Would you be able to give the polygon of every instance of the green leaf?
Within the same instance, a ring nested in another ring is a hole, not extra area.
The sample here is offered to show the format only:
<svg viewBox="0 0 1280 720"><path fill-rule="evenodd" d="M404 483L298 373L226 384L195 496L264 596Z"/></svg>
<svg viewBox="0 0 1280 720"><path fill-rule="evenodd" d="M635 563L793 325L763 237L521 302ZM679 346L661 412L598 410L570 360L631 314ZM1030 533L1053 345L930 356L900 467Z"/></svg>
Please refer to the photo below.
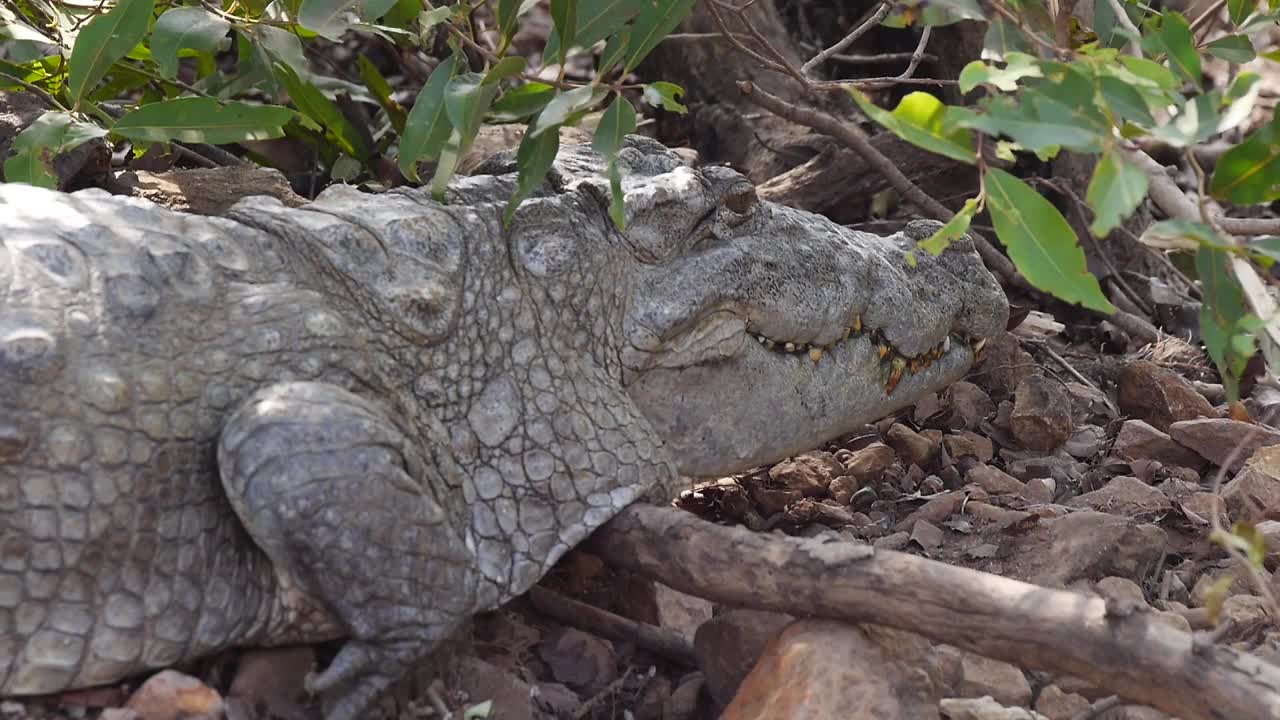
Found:
<svg viewBox="0 0 1280 720"><path fill-rule="evenodd" d="M74 111L93 88L106 74L112 65L130 52L145 37L154 8L154 0L121 0L119 4L107 12L90 20L79 33L70 57L68 89Z"/></svg>
<svg viewBox="0 0 1280 720"><path fill-rule="evenodd" d="M1280 261L1280 236L1267 236L1250 240L1248 244L1249 249L1276 261Z"/></svg>
<svg viewBox="0 0 1280 720"><path fill-rule="evenodd" d="M392 97L393 89L373 63L363 54L359 54L356 59L362 79L366 87L375 98L386 113L393 128L398 136L403 136L407 119L407 112L403 106Z"/></svg>
<svg viewBox="0 0 1280 720"><path fill-rule="evenodd" d="M947 131L944 121L950 109L936 98L927 93L919 91L910 93L902 99L891 114L877 106L859 90L849 85L848 90L857 104L867 115L899 137L923 149L969 164L975 164L977 156L968 133L962 130Z"/></svg>
<svg viewBox="0 0 1280 720"><path fill-rule="evenodd" d="M626 136L636 131L637 119L634 108L626 98L618 95L604 113L593 138L592 147L607 160L611 189L610 216L619 230L625 230L625 215L624 196L621 185L621 175L616 161Z"/></svg>
<svg viewBox="0 0 1280 720"><path fill-rule="evenodd" d="M555 86L539 82L530 82L506 92L492 104L489 115L489 122L502 123L522 121L537 114L556 96Z"/></svg>
<svg viewBox="0 0 1280 720"><path fill-rule="evenodd" d="M1207 52L1230 63L1239 64L1245 64L1252 61L1256 56L1256 52L1252 43L1246 35L1226 35L1216 39L1205 46Z"/></svg>
<svg viewBox="0 0 1280 720"><path fill-rule="evenodd" d="M176 77L178 69L178 52L183 49L192 49L199 52L214 53L227 49L230 41L227 35L230 28L230 22L199 7L175 7L164 12L156 21L152 34L151 46L152 56L162 76L172 79Z"/></svg>
<svg viewBox="0 0 1280 720"><path fill-rule="evenodd" d="M559 148L559 131L552 131L536 136L525 134L517 153L518 176L516 189L505 208L503 216L504 225L509 226L519 206L535 189L541 185L553 163Z"/></svg>
<svg viewBox="0 0 1280 720"><path fill-rule="evenodd" d="M1170 64L1182 77L1199 87L1202 81L1200 57L1195 45L1195 41L1188 22L1179 12L1166 12L1163 17L1160 36L1167 51Z"/></svg>
<svg viewBox="0 0 1280 720"><path fill-rule="evenodd" d="M1096 167L1087 190L1086 201L1096 216L1089 230L1099 238L1105 236L1135 210L1147 193L1149 178L1144 170L1122 153L1109 148Z"/></svg>
<svg viewBox="0 0 1280 720"><path fill-rule="evenodd" d="M989 65L979 60L972 61L963 68L958 79L958 85L962 93L967 94L980 85L987 84L1005 92L1015 92L1018 88L1018 81L1027 77L1044 77L1037 59L1029 55L1017 52L1008 54L1005 67L1001 68Z"/></svg>
<svg viewBox="0 0 1280 720"><path fill-rule="evenodd" d="M291 99L301 112L326 130L327 137L338 146L341 151L363 162L368 162L372 152L364 137L333 101L328 98L313 84L300 78L289 66L283 63L276 63L274 67L278 75L287 88Z"/></svg>
<svg viewBox="0 0 1280 720"><path fill-rule="evenodd" d="M550 11L555 29L561 44L558 55L559 62L564 64L569 49L573 44L577 31L577 19L578 15L577 0L550 0Z"/></svg>
<svg viewBox="0 0 1280 720"><path fill-rule="evenodd" d="M679 102L679 97L686 93L683 88L673 83L662 81L657 81L644 86L642 96L645 102L651 106L658 107L681 114L687 114L688 108Z"/></svg>
<svg viewBox="0 0 1280 720"><path fill-rule="evenodd" d="M607 92L600 88L592 86L582 86L560 94L550 101L531 126L529 133L535 135L541 134L551 128L569 124L572 116L586 111L591 107Z"/></svg>
<svg viewBox="0 0 1280 720"><path fill-rule="evenodd" d="M1098 85L1100 94L1114 115L1123 120L1128 120L1144 127L1150 127L1156 124L1145 99L1133 86L1113 76L1103 76L1098 79Z"/></svg>
<svg viewBox="0 0 1280 720"><path fill-rule="evenodd" d="M1208 245L1202 245L1196 254L1196 267L1202 287L1201 326L1201 337L1206 349L1218 368L1229 398L1238 398L1239 382L1251 352L1241 354L1233 338L1241 331L1240 323L1248 314L1243 291L1231 266L1232 255L1227 251Z"/></svg>
<svg viewBox="0 0 1280 720"><path fill-rule="evenodd" d="M1227 3L1229 18L1232 24L1239 27L1249 15L1257 4L1256 0L1228 0Z"/></svg>
<svg viewBox="0 0 1280 720"><path fill-rule="evenodd" d="M630 40L632 32L632 28L628 26L621 29L608 40L601 55L598 67L598 76L603 76L613 69L616 64L622 61L630 45Z"/></svg>
<svg viewBox="0 0 1280 720"><path fill-rule="evenodd" d="M581 47L588 47L601 40L612 35L619 30L636 15L648 0L577 0L577 33L571 45ZM544 52L544 57L559 57L560 41L559 34L553 30L547 42Z"/></svg>
<svg viewBox="0 0 1280 720"><path fill-rule="evenodd" d="M460 133L462 140L461 152L464 152L478 132L484 116L500 89L496 82L487 82L485 77L478 73L470 72L452 77L444 93L445 109L454 128Z"/></svg>
<svg viewBox="0 0 1280 720"><path fill-rule="evenodd" d="M922 249L934 256L940 255L953 241L962 237L968 230L974 216L979 208L979 202L977 198L969 198L964 205L951 219L928 238L918 243L917 247ZM914 250L908 253L908 264L915 265Z"/></svg>
<svg viewBox="0 0 1280 720"><path fill-rule="evenodd" d="M11 149L15 154L4 163L4 182L20 182L56 190L57 184L54 162L57 156L95 138L105 136L108 131L98 126L78 121L69 113L49 111L40 116L13 139Z"/></svg>
<svg viewBox="0 0 1280 720"><path fill-rule="evenodd" d="M1210 187L1213 196L1241 205L1250 205L1269 202L1280 198L1280 116L1275 116L1271 122L1261 128L1243 142L1228 150L1217 162Z"/></svg>
<svg viewBox="0 0 1280 720"><path fill-rule="evenodd" d="M331 41L338 41L352 24L351 18L358 15L359 0L302 0L297 19L301 26Z"/></svg>
<svg viewBox="0 0 1280 720"><path fill-rule="evenodd" d="M1096 278L1088 270L1084 254L1071 227L1055 206L1012 174L996 168L989 168L984 176L987 206L999 239L1006 247L1014 263L1032 285L1067 302L1078 303L1103 313L1113 313L1115 309L1103 294Z"/></svg>
<svg viewBox="0 0 1280 720"><path fill-rule="evenodd" d="M509 43L515 32L517 25L520 0L499 0L496 13L498 26L504 44Z"/></svg>
<svg viewBox="0 0 1280 720"><path fill-rule="evenodd" d="M175 99L144 105L120 118L111 128L112 132L141 142L163 142L171 140L219 145L254 140L264 140L284 137L284 125L297 115L288 108L270 105L257 105L232 101L220 103L211 97L181 97Z"/></svg>
<svg viewBox="0 0 1280 720"><path fill-rule="evenodd" d="M501 59L485 73L482 84L489 85L498 83L506 79L517 76L525 70L527 60L521 56L508 56Z"/></svg>
<svg viewBox="0 0 1280 720"><path fill-rule="evenodd" d="M1215 91L1196 96L1178 108L1179 112L1171 121L1152 130L1152 136L1176 147L1185 147L1205 140L1217 132L1219 120L1217 93Z"/></svg>
<svg viewBox="0 0 1280 720"><path fill-rule="evenodd" d="M48 45L57 45L56 41L33 27L17 14L4 5L0 5L0 40L4 39L30 42Z"/></svg>
<svg viewBox="0 0 1280 720"><path fill-rule="evenodd" d="M996 16L991 18L984 38L983 47L984 56L1004 57L1013 52L1030 53L1034 48L1033 41L1017 26L1001 17Z"/></svg>
<svg viewBox="0 0 1280 720"><path fill-rule="evenodd" d="M446 111L444 100L444 94L452 75L458 57L455 53L436 67L419 93L409 113L405 129L400 141L398 163L399 168L404 177L414 182L420 182L416 167L420 159L434 160L438 157L453 128Z"/></svg>
<svg viewBox="0 0 1280 720"><path fill-rule="evenodd" d="M448 20L453 16L455 9L449 6L444 6L422 11L418 17L418 36L425 43L429 41L431 32L434 27Z"/></svg>
<svg viewBox="0 0 1280 720"><path fill-rule="evenodd" d="M1141 243L1148 246L1163 249L1186 250L1194 250L1205 244L1218 244L1219 242L1212 228L1202 223L1178 218L1174 218L1153 223L1144 230L1140 239Z"/></svg>
<svg viewBox="0 0 1280 720"><path fill-rule="evenodd" d="M693 8L697 0L647 0L642 6L631 28L630 41L627 46L625 54L624 73L630 73L669 34L678 26Z"/></svg>
<svg viewBox="0 0 1280 720"><path fill-rule="evenodd" d="M1127 55L1122 55L1120 59L1121 66L1138 78L1149 83L1154 87L1165 90L1174 90L1178 84L1176 77L1164 66L1151 60Z"/></svg>

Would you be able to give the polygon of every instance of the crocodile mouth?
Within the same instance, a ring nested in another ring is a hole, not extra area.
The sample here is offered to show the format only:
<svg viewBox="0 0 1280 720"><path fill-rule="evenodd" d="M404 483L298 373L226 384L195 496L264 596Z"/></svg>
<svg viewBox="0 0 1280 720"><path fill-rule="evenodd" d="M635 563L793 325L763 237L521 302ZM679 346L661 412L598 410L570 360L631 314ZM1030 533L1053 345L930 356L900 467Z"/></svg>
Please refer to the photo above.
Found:
<svg viewBox="0 0 1280 720"><path fill-rule="evenodd" d="M865 327L860 314L854 314L838 339L826 344L788 340L774 336L748 325L744 333L759 347L771 354L801 362L810 362L815 366L834 361L838 350L843 346L862 341L870 342L880 363L880 374L886 395L892 395L903 378L911 376L928 369L936 362L959 348L967 349L971 357L978 358L987 342L986 338L974 340L961 333L950 333L934 346L915 354L905 353L895 346L880 329Z"/></svg>

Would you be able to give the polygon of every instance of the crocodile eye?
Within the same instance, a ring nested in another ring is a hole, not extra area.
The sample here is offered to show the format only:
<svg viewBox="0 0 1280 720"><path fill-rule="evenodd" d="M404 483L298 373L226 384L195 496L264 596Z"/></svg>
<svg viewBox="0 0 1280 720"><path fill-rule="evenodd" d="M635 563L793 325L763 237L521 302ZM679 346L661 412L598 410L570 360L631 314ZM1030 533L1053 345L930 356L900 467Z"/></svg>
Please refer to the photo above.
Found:
<svg viewBox="0 0 1280 720"><path fill-rule="evenodd" d="M749 214L758 203L758 198L755 187L750 185L746 185L726 195L723 201L724 207L735 214L741 216Z"/></svg>

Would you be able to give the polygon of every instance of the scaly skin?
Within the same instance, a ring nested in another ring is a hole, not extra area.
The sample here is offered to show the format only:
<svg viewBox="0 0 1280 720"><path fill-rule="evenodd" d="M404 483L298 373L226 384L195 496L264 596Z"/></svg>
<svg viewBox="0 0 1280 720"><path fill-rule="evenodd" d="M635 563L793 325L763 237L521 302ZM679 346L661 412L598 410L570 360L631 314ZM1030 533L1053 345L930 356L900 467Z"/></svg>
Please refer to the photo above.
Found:
<svg viewBox="0 0 1280 720"><path fill-rule="evenodd" d="M446 206L417 189L372 196L337 186L300 210L263 198L246 199L223 218L187 216L95 191L65 195L9 184L0 190L0 695L38 694L105 683L235 646L347 638L337 658L312 684L325 697L328 720L350 720L470 614L497 606L532 586L565 552L655 483L674 474L723 474L802 450L892 411L960 377L972 360L972 343L1001 329L1008 314L1002 293L967 242L910 269L901 255L912 239L852 233L819 217L759 202L747 181L724 167L693 171L656 143L632 137L622 155L628 231L611 228L599 158L584 148L564 148L543 191L520 210L510 232L500 226L501 208L515 183L510 152L453 184Z"/></svg>

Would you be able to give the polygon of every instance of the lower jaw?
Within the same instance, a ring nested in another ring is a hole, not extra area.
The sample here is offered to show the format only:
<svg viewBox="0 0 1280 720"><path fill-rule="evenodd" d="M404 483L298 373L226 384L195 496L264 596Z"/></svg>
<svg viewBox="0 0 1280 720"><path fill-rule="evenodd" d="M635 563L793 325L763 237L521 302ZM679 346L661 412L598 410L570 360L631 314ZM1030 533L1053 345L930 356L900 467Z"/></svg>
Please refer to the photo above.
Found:
<svg viewBox="0 0 1280 720"><path fill-rule="evenodd" d="M877 349L866 336L835 344L814 363L807 355L772 353L754 342L722 361L642 372L629 393L666 443L682 474L701 477L730 474L812 449L892 413L964 376L974 356L969 349L954 343L950 351L913 375L905 370L891 393L886 385L893 368L881 363Z"/></svg>

